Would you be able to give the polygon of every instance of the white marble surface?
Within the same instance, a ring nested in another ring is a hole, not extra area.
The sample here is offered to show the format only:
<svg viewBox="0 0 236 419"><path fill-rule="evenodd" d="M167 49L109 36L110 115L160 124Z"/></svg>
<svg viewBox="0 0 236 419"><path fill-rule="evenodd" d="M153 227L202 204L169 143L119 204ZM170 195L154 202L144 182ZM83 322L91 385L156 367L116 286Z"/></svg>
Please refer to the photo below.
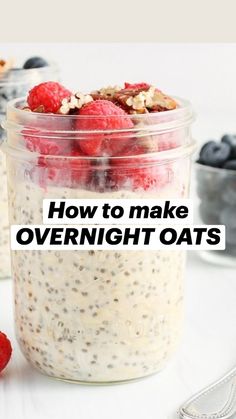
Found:
<svg viewBox="0 0 236 419"><path fill-rule="evenodd" d="M130 384L98 387L82 386L52 380L40 374L28 365L21 354L15 340L14 333L12 302L12 286L11 281L0 281L0 329L6 332L12 341L14 350L12 359L8 367L0 377L0 419L63 419L67 417L71 419L148 419L162 419L175 417L175 411L182 402L196 391L218 377L236 364L236 269L226 268L209 265L199 259L195 252L189 253L186 276L186 307L185 330L181 346L178 352L167 368L157 375Z"/></svg>

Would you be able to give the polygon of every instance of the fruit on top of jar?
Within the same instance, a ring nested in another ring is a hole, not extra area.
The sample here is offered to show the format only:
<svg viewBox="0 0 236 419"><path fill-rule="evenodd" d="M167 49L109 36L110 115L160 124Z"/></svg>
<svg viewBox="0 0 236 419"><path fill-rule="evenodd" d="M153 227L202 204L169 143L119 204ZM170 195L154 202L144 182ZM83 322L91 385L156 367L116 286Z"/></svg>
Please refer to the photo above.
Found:
<svg viewBox="0 0 236 419"><path fill-rule="evenodd" d="M134 84L125 82L123 87L119 86L110 86L99 89L86 94L79 92L62 95L57 92L58 87L58 83L54 83L49 81L34 87L29 94L28 104L31 111L50 113L57 113L67 115L80 114L80 111L87 103L98 100L107 100L111 102L115 105L121 108L128 114L137 114L168 111L178 108L178 104L174 99L167 95L157 88L147 83L134 83ZM45 95L47 97L46 91L51 89L55 99L62 101L59 108L48 109L45 105L44 109L33 108L30 100L35 95L40 85L40 89L45 89ZM60 91L69 91L64 86L60 85Z"/></svg>
<svg viewBox="0 0 236 419"><path fill-rule="evenodd" d="M168 132L160 135L137 135L140 129L140 121L135 115L159 112L164 112L175 109L179 106L176 101L148 83L124 83L124 86L110 86L88 93L73 93L62 85L56 82L49 81L40 84L31 89L27 98L27 106L23 109L36 113L69 116L73 118L47 119L45 125L49 131L58 130L65 130L72 133L73 140L40 137L40 130L30 128L23 133L28 150L39 153L38 166L48 171L46 177L55 183L60 183L77 186L86 185L100 190L130 187L134 190L139 188L146 190L162 187L171 179L170 170L157 168L156 162L146 161L146 154L153 152L167 150L178 146L178 140L173 133ZM81 166L82 157L105 157L104 164L110 166L109 170L105 169L102 163L87 161L85 171L76 172L77 163ZM120 160L107 160L111 157L127 157L124 168L119 168ZM131 156L143 154L138 163ZM67 156L73 157L73 165L67 162ZM141 124L148 124L144 120Z"/></svg>
<svg viewBox="0 0 236 419"><path fill-rule="evenodd" d="M127 116L125 111L111 102L106 100L95 100L97 101L92 101L84 105L80 110L79 115L83 117L76 121L76 129L80 130L102 131L125 130L131 129L134 125L131 119ZM115 155L127 145L127 138L122 137L123 133L110 133L109 136L102 133L98 133L94 132L93 134L89 134L84 138L78 141L79 147L85 155L92 156L111 156Z"/></svg>
<svg viewBox="0 0 236 419"><path fill-rule="evenodd" d="M233 170L236 170L236 135L226 134L222 136L220 141L211 140L207 142L202 146L199 154L199 158L197 162L203 165L209 166L217 168L221 168Z"/></svg>
<svg viewBox="0 0 236 419"><path fill-rule="evenodd" d="M62 100L71 96L71 92L59 83L57 82L45 82L47 83L42 83L36 86L32 89L30 91L27 98L27 102L30 110L34 112L51 113L57 113L60 108Z"/></svg>
<svg viewBox="0 0 236 419"><path fill-rule="evenodd" d="M6 367L11 357L12 351L11 343L10 342L6 335L2 332L0 332L0 372Z"/></svg>

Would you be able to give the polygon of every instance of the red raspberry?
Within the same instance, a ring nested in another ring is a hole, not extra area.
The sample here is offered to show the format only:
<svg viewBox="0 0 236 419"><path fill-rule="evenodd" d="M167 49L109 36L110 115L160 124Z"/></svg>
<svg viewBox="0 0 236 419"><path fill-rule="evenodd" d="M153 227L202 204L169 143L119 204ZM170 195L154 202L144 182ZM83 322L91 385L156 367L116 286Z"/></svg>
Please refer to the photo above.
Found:
<svg viewBox="0 0 236 419"><path fill-rule="evenodd" d="M0 332L0 372L5 368L9 361L12 353L12 349L11 344L9 340L6 335L2 332Z"/></svg>
<svg viewBox="0 0 236 419"><path fill-rule="evenodd" d="M132 151L127 151L121 155L124 156L130 156L132 157L122 160L114 158L111 164L114 168L110 170L110 181L112 188L119 189L127 189L135 191L139 189L147 191L148 190L152 190L157 191L171 181L172 177L172 171L167 164L162 165L158 165L156 160L151 161L149 157L136 157L132 156ZM135 155L143 154L145 150L136 146Z"/></svg>
<svg viewBox="0 0 236 419"><path fill-rule="evenodd" d="M183 140L184 136L182 130L175 130L177 131L162 133L164 134L158 134L156 138L157 138L157 141L158 151L164 151L176 148L180 146Z"/></svg>
<svg viewBox="0 0 236 419"><path fill-rule="evenodd" d="M127 82L125 82L124 87L125 85L125 89L134 90L146 90L150 88L150 85L144 82L131 84Z"/></svg>
<svg viewBox="0 0 236 419"><path fill-rule="evenodd" d="M60 131L68 131L73 129L70 117L63 117L44 115L43 120L43 125L40 121L40 128L26 128L21 131L23 135L27 149L32 152L36 152L42 155L69 155L70 151L72 147L72 141L64 136L59 134ZM52 132L57 131L56 135Z"/></svg>
<svg viewBox="0 0 236 419"><path fill-rule="evenodd" d="M31 136L29 138L28 134L25 138L27 148L32 152L36 152L40 154L41 155L69 155L72 147L72 144L70 140L62 139L61 141L60 139L56 140Z"/></svg>
<svg viewBox="0 0 236 419"><path fill-rule="evenodd" d="M96 100L85 105L80 109L79 114L82 118L78 118L76 122L76 129L90 131L105 130L125 130L133 127L133 123L126 112L108 100ZM122 133L113 134L96 133L86 134L83 139L79 140L80 149L88 156L112 156L124 148L127 143L128 139L123 137Z"/></svg>
<svg viewBox="0 0 236 419"><path fill-rule="evenodd" d="M43 107L44 113L57 113L61 105L61 102L63 99L71 96L71 92L59 83L50 81L48 82L42 83L38 85L31 89L28 95L27 102L29 107L31 111L37 111L38 108Z"/></svg>
<svg viewBox="0 0 236 419"><path fill-rule="evenodd" d="M75 149L70 151L68 158L62 156L58 157L42 156L39 157L38 162L39 169L35 169L40 171L42 175L38 177L41 179L41 186L46 186L48 180L52 181L54 185L55 184L68 187L77 186L85 187L89 181L90 176L91 172L91 166L89 161L81 158L82 154L79 150Z"/></svg>

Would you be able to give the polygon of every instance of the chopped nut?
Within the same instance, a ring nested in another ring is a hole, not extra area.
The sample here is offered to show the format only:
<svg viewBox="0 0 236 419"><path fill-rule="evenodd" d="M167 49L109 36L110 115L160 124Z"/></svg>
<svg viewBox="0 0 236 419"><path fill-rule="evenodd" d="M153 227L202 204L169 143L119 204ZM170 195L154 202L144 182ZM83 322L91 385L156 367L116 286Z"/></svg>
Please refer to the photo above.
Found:
<svg viewBox="0 0 236 419"><path fill-rule="evenodd" d="M33 112L42 113L46 112L45 111L45 109L43 105L41 105L39 106L33 110Z"/></svg>
<svg viewBox="0 0 236 419"><path fill-rule="evenodd" d="M175 100L165 95L160 91L153 86L150 86L147 90L139 89L124 89L118 92L116 92L114 96L115 100L131 114L136 114L152 112L156 112L174 109L178 106Z"/></svg>
<svg viewBox="0 0 236 419"><path fill-rule="evenodd" d="M142 91L137 94L138 95L128 97L127 101L126 99L126 104L130 107L131 107L135 110L141 110L145 108L151 109L157 107L157 106L164 109L162 110L168 109L172 109L176 108L176 104L177 105L175 101L158 90L154 88L156 87L151 86L148 91Z"/></svg>
<svg viewBox="0 0 236 419"><path fill-rule="evenodd" d="M115 93L121 90L122 89L121 87L116 85L117 86L110 86L103 88L102 88L97 91L92 92L91 94L105 96L111 96L113 97Z"/></svg>
<svg viewBox="0 0 236 419"><path fill-rule="evenodd" d="M70 110L75 109L79 109L84 105L92 101L93 101L93 99L91 95L88 95L78 92L74 95L73 95L68 99L66 98L62 100L62 103L58 113L66 115L67 114L69 114Z"/></svg>

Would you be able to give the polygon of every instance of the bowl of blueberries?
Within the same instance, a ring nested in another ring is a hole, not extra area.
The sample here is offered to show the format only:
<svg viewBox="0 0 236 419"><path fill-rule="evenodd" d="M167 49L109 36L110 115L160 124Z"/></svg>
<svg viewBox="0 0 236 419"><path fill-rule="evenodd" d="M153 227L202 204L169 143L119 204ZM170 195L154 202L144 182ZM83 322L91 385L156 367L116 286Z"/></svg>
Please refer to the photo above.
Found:
<svg viewBox="0 0 236 419"><path fill-rule="evenodd" d="M212 140L205 143L200 150L199 157L195 165L196 169L196 187L198 199L198 215L202 223L207 224L222 224L226 226L226 247L224 251L208 251L200 252L203 258L211 262L231 266L236 264L236 135L226 134L218 141Z"/></svg>

